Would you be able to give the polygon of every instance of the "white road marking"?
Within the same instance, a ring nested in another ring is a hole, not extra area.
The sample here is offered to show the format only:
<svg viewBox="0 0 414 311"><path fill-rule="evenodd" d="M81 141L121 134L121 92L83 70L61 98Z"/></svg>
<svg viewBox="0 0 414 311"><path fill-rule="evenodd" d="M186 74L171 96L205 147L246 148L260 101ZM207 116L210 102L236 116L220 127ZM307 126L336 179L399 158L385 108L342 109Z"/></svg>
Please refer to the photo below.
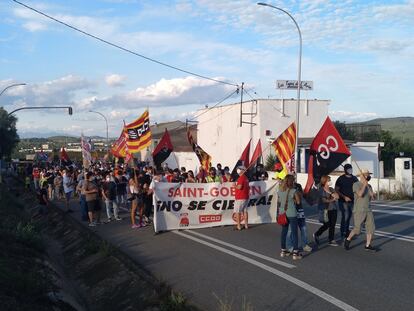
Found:
<svg viewBox="0 0 414 311"><path fill-rule="evenodd" d="M336 298L309 284L276 269L250 258L222 247L213 244L200 239L181 232L176 231L172 231L173 233L202 244L237 258L237 259L242 260L273 274L304 289L309 292L319 297L341 309L347 311L357 311L359 310Z"/></svg>
<svg viewBox="0 0 414 311"><path fill-rule="evenodd" d="M386 204L374 203L370 203L374 206L377 207L381 207L396 208L401 209L414 210L414 206L407 206L407 202L406 204L398 205ZM411 202L410 204L412 204Z"/></svg>
<svg viewBox="0 0 414 311"><path fill-rule="evenodd" d="M280 260L257 253L241 247L237 246L209 236L196 232L192 230L186 230L185 232L195 235L214 242L237 250L248 254L265 260L273 263L278 264L291 269L297 267L293 265Z"/></svg>
<svg viewBox="0 0 414 311"><path fill-rule="evenodd" d="M396 215L410 216L413 217L414 215L414 210L410 211L406 210L399 210L381 209L373 209L373 212L382 213L384 213Z"/></svg>
<svg viewBox="0 0 414 311"><path fill-rule="evenodd" d="M375 230L374 236L375 235L380 236L392 239L402 240L403 241L410 242L414 243L414 237L412 236L402 235L394 233L385 232L383 231ZM312 219L307 219L306 222L313 224L322 225L319 221ZM337 223L336 228L340 228L340 224L339 226ZM363 230L362 228L361 232L365 232L364 228ZM349 227L352 228L352 226Z"/></svg>

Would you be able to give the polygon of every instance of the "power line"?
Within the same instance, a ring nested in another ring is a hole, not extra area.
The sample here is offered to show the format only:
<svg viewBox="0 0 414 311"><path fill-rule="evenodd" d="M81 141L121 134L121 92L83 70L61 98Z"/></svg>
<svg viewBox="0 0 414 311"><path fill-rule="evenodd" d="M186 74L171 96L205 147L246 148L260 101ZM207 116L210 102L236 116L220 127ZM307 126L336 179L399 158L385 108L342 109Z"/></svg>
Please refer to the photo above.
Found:
<svg viewBox="0 0 414 311"><path fill-rule="evenodd" d="M239 88L237 88L237 89L228 95L211 107L203 111L199 114L195 116L194 115L191 119L187 120L190 121L194 120L203 114L214 108L226 100L234 95L234 94L239 92Z"/></svg>
<svg viewBox="0 0 414 311"><path fill-rule="evenodd" d="M119 49L123 51L134 55L163 66L185 73L204 79L212 81L219 83L233 86L238 87L237 84L212 78L199 74L186 70L180 68L157 60L143 55L121 46L101 38L85 31L69 24L36 9L16 0L11 0L16 3L34 12L65 26L83 34L90 37L102 42L106 44Z"/></svg>
<svg viewBox="0 0 414 311"><path fill-rule="evenodd" d="M197 115L192 117L191 119L187 119L187 123L189 121L191 121L197 118L201 115L216 107L221 103L232 96L233 94L238 92L240 90L238 89L237 89L231 93L218 102L216 104ZM175 128L169 129L170 132L181 128L184 128L188 125L180 125L176 127ZM218 115L204 122L197 124L203 124L214 119L218 117ZM225 111L227 111L226 109Z"/></svg>
<svg viewBox="0 0 414 311"><path fill-rule="evenodd" d="M277 108L271 103L270 102L271 107L275 110L283 115L284 115L283 111ZM252 100L256 100L256 98L253 98L247 90L245 90L247 94Z"/></svg>

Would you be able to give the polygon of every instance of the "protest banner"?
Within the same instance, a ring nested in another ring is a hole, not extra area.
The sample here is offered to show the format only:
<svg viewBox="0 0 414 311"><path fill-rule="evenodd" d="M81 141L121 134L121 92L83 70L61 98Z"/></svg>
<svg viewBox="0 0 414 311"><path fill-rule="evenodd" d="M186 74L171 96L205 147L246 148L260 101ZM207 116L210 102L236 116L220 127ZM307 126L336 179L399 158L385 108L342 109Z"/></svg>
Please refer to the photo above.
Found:
<svg viewBox="0 0 414 311"><path fill-rule="evenodd" d="M181 229L190 229L203 228L235 224L234 203L235 187L234 183L172 183L156 182L154 186L154 228L155 232ZM277 181L256 181L250 183L250 192L248 212L249 214L249 224L258 224L276 222L276 211L277 199L276 189Z"/></svg>

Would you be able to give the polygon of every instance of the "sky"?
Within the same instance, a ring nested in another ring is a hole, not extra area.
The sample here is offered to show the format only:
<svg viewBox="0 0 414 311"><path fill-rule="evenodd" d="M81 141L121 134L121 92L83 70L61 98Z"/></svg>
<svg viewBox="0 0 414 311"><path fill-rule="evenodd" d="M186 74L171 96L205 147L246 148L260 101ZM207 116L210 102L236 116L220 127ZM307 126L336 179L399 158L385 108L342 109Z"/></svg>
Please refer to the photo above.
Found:
<svg viewBox="0 0 414 311"><path fill-rule="evenodd" d="M79 29L141 55L193 73L227 83L220 83L157 64L84 35L34 12L11 0L1 0L0 8L0 91L13 83L27 83L7 90L0 96L0 105L9 111L26 106L73 106L74 113L70 117L65 110L21 111L16 113L18 134L22 137L31 137L64 134L77 136L81 134L105 136L105 122L101 116L88 111L95 110L107 116L110 138L119 136L123 122L131 122L149 108L151 123L190 119L202 108L214 105L229 96L222 104L238 102L241 96L234 92L243 81L248 92L244 98L296 98L296 92L276 90L276 80L297 80L299 34L288 15L269 7L258 6L254 0L179 0L175 1L137 0L44 0L38 1L20 0L25 4ZM303 99L330 99L329 113L334 120L354 122L383 117L414 116L414 0L345 0L339 1L317 0L292 0L280 1L268 0L268 3L290 12L300 27L303 39L302 68L302 80L314 81L314 90L302 92Z"/></svg>

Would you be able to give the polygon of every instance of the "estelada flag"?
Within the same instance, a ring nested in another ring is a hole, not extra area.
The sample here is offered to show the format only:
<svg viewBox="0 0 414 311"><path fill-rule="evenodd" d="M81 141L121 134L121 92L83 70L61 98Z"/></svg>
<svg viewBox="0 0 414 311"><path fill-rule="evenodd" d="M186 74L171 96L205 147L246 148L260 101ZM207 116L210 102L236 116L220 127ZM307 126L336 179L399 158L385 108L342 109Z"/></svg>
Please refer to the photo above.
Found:
<svg viewBox="0 0 414 311"><path fill-rule="evenodd" d="M243 166L248 169L249 165L250 152L251 138L248 143L242 153L236 164L233 169L231 175L235 181L238 178L237 173L237 169L239 166Z"/></svg>
<svg viewBox="0 0 414 311"><path fill-rule="evenodd" d="M88 166L90 165L92 160L91 153L91 147L87 139L84 138L83 133L81 135L81 143L82 155L84 163L85 164Z"/></svg>
<svg viewBox="0 0 414 311"><path fill-rule="evenodd" d="M189 142L192 147L193 150L196 154L199 160L201 165L204 169L204 170L208 171L211 165L211 156L207 153L195 142L189 129L187 131L187 137Z"/></svg>
<svg viewBox="0 0 414 311"><path fill-rule="evenodd" d="M285 167L287 162L291 159L293 155L295 150L296 138L296 127L294 121L272 144L275 150L276 155L281 163Z"/></svg>
<svg viewBox="0 0 414 311"><path fill-rule="evenodd" d="M154 163L156 165L157 169L160 169L162 162L164 162L169 156L173 150L173 146L171 142L170 136L167 129L165 129L165 131L161 139L152 154Z"/></svg>
<svg viewBox="0 0 414 311"><path fill-rule="evenodd" d="M314 139L310 147L310 154L308 168L308 178L304 193L308 193L312 187L314 183L319 183L321 176L329 174L350 156L352 154L346 146L334 125L329 117L327 117L323 125Z"/></svg>
<svg viewBox="0 0 414 311"><path fill-rule="evenodd" d="M125 125L126 137L126 142L128 149L129 153L136 153L147 147L151 144L151 134L149 118L149 113L147 109L138 119L129 124Z"/></svg>
<svg viewBox="0 0 414 311"><path fill-rule="evenodd" d="M62 147L60 153L60 158L62 165L67 166L72 164L71 160L70 160L66 151L64 147Z"/></svg>
<svg viewBox="0 0 414 311"><path fill-rule="evenodd" d="M120 158L120 157L125 158L127 154L127 141L125 129L123 127L121 134L117 140L113 143L111 148L111 152L115 157Z"/></svg>

